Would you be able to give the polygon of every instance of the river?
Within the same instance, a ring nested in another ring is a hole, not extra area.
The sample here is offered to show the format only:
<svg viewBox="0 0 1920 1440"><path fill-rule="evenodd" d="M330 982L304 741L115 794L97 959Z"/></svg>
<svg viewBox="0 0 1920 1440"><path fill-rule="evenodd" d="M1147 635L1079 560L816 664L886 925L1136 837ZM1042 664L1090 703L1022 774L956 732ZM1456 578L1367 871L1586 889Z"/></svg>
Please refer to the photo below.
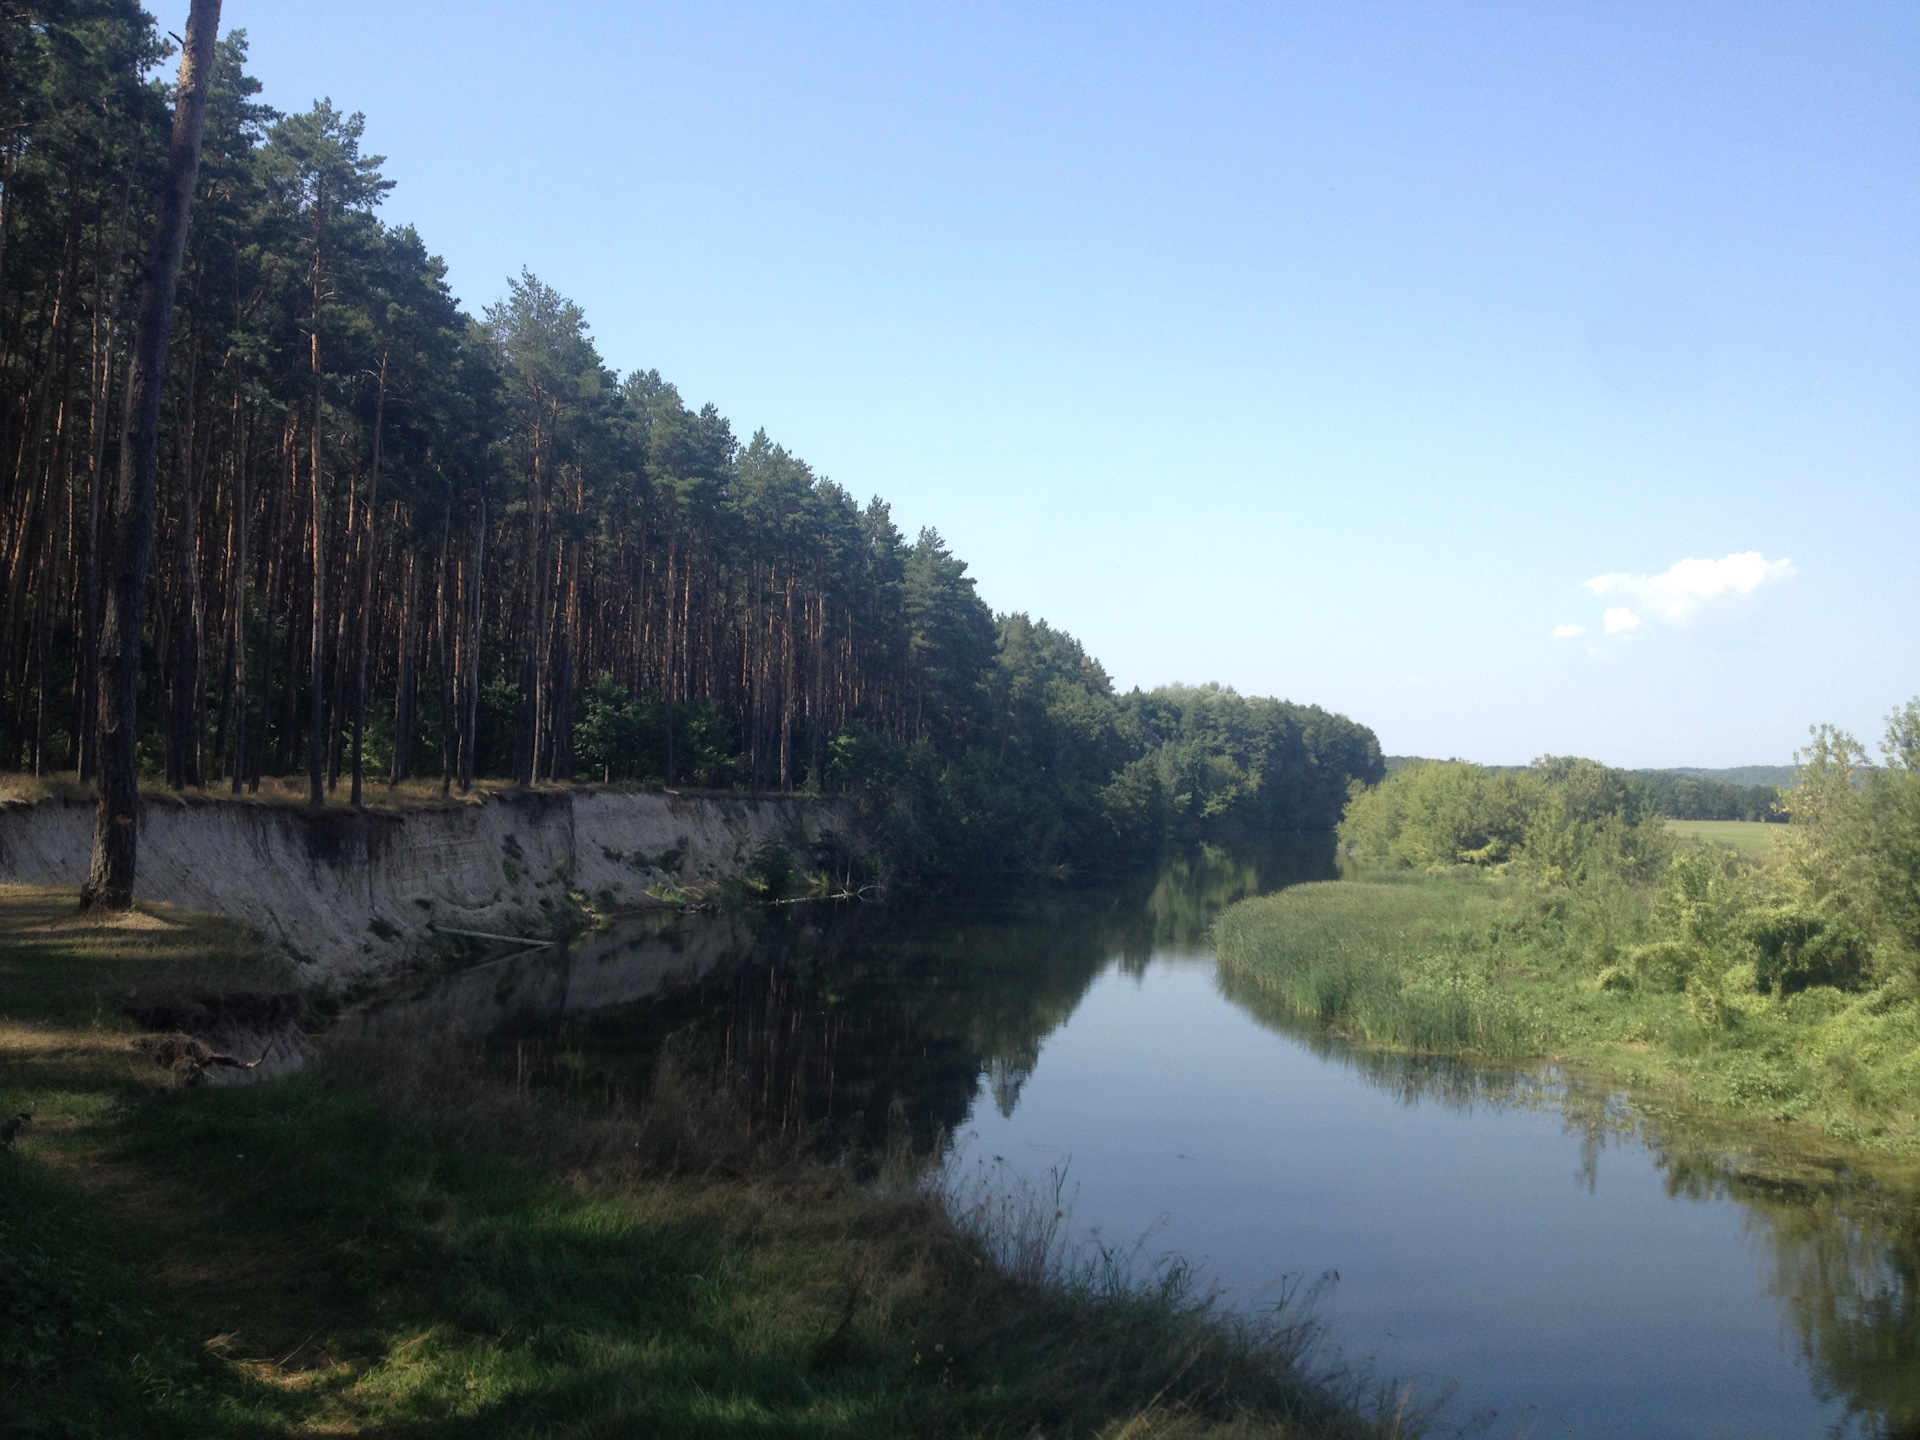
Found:
<svg viewBox="0 0 1920 1440"><path fill-rule="evenodd" d="M1183 1260L1235 1305L1312 1304L1344 1361L1448 1400L1445 1417L1498 1437L1920 1436L1920 1204L1895 1169L1785 1145L1775 1133L1655 1110L1582 1077L1352 1050L1316 1026L1272 1010L1219 975L1206 937L1212 917L1231 900L1333 873L1331 845L1311 839L1245 858L1204 851L1137 885L920 910L802 904L750 915L624 922L565 951L518 956L426 983L371 1018L375 1024L455 1023L520 1075L606 1097L644 1091L663 1048L727 1086L759 1124L792 1132L857 1167L889 1141L938 1155L955 1184L1065 1199L1068 1247L1102 1244L1148 1274Z"/></svg>

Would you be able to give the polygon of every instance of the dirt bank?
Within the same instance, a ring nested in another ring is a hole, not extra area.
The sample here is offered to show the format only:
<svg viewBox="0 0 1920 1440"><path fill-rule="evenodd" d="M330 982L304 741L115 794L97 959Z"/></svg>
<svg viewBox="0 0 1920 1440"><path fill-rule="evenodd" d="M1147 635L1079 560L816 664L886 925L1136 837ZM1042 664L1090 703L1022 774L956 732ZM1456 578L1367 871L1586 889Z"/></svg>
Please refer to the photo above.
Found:
<svg viewBox="0 0 1920 1440"><path fill-rule="evenodd" d="M141 821L139 897L233 916L257 928L298 962L303 982L348 982L390 974L421 954L436 926L511 934L542 934L569 909L569 889L608 909L645 905L651 888L713 880L738 872L761 844L772 838L798 848L841 821L831 801L591 792L504 792L478 801L398 811L309 810L211 798L149 797ZM92 850L92 805L53 799L0 806L0 881L73 886L83 881Z"/></svg>

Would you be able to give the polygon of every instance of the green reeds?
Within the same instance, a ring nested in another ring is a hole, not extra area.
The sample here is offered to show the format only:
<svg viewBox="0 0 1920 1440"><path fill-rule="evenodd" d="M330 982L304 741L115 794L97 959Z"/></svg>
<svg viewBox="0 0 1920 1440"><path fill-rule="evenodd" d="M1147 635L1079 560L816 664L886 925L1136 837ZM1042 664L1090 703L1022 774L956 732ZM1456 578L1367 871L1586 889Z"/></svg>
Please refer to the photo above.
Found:
<svg viewBox="0 0 1920 1440"><path fill-rule="evenodd" d="M1298 886L1232 907L1217 923L1216 935L1221 965L1292 1011L1324 1019L1370 1043L1407 1049L1477 1053L1504 1058L1539 1053L1546 1036L1541 1017L1501 986L1500 958L1484 936L1498 908L1480 885L1449 880L1406 878L1363 883L1323 882Z"/></svg>

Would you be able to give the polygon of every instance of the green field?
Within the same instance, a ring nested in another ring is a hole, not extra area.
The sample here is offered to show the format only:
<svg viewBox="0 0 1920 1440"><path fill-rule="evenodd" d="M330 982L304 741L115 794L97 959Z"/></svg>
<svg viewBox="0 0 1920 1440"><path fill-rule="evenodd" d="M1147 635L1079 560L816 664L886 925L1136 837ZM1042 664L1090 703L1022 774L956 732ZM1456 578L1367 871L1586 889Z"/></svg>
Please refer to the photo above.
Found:
<svg viewBox="0 0 1920 1440"><path fill-rule="evenodd" d="M1788 826L1757 821L1694 820L1668 819L1666 829L1675 836L1728 846L1739 852L1760 854L1771 851L1786 834Z"/></svg>

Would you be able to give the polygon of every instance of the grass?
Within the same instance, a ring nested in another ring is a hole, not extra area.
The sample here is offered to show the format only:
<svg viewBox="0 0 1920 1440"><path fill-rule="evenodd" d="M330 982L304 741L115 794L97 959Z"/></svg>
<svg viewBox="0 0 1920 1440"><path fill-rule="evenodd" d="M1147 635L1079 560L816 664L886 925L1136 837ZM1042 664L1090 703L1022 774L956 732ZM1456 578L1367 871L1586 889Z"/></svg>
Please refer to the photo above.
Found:
<svg viewBox="0 0 1920 1440"><path fill-rule="evenodd" d="M1052 1249L1009 1265L989 1228L952 1220L907 1154L894 1155L879 1188L752 1131L700 1086L665 1064L643 1105L584 1110L558 1093L496 1080L474 1054L441 1045L322 1044L322 1064L294 1079L229 1089L193 1088L127 1048L126 1006L223 987L268 988L285 973L226 922L166 912L115 928L74 923L68 895L15 889L0 893L0 1111L31 1110L36 1118L0 1163L0 1425L57 1434L220 1436L338 1433L396 1436L1338 1436L1416 1432L1387 1397L1312 1367L1312 1325L1234 1316L1192 1291L1180 1270L1141 1281Z"/></svg>
<svg viewBox="0 0 1920 1440"><path fill-rule="evenodd" d="M1371 1044L1500 1058L1543 1057L1596 1070L1634 1086L1732 1115L1805 1125L1852 1146L1903 1156L1920 1155L1920 1000L1896 983L1858 994L1817 986L1783 998L1759 994L1732 972L1708 1006L1696 995L1647 987L1604 989L1589 957L1569 938L1591 929L1592 918L1569 915L1563 897L1547 901L1516 886L1478 879L1381 877L1301 886L1234 906L1216 924L1221 965L1240 990L1296 1013L1319 1017L1343 1034Z"/></svg>
<svg viewBox="0 0 1920 1440"><path fill-rule="evenodd" d="M363 803L368 809L414 809L483 801L488 795L516 788L512 781L477 779L471 792L463 796L457 788L443 797L439 780L411 780L389 788L384 779L369 778L363 786ZM173 790L156 775L142 775L141 794L153 800L191 798L303 808L309 801L307 777L263 777L257 788L235 797L224 783L183 792ZM53 799L92 805L97 797L93 785L82 785L71 771L38 776L16 772L0 773L0 802L33 803ZM351 786L344 777L338 788L328 795L328 804L346 806Z"/></svg>
<svg viewBox="0 0 1920 1440"><path fill-rule="evenodd" d="M1771 852L1787 832L1787 827L1779 824L1753 821L1689 820L1670 819L1665 822L1668 832L1678 837L1715 845L1722 845L1746 854L1763 854Z"/></svg>
<svg viewBox="0 0 1920 1440"><path fill-rule="evenodd" d="M1534 1054L1544 1038L1536 1017L1502 987L1504 957L1481 938L1498 911L1493 898L1477 888L1438 879L1411 878L1362 885L1333 881L1297 886L1234 906L1216 923L1221 960L1293 1011L1334 1022L1354 1037L1370 1043L1420 1050L1456 1050L1495 1055Z"/></svg>

